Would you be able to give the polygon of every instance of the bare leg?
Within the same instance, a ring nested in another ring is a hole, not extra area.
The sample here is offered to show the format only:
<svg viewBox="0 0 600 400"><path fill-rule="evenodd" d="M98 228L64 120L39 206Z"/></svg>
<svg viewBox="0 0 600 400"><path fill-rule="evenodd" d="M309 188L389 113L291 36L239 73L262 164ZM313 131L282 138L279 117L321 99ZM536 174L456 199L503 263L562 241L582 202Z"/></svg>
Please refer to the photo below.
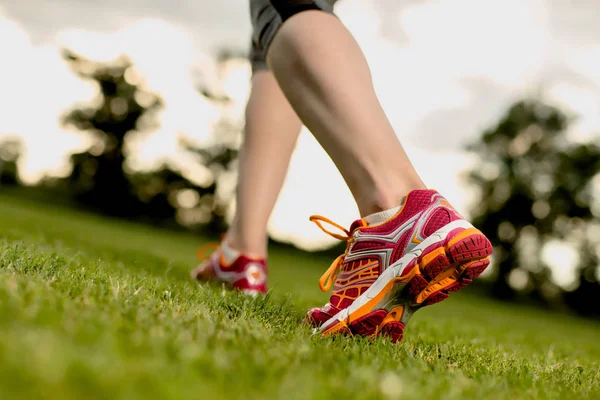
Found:
<svg viewBox="0 0 600 400"><path fill-rule="evenodd" d="M238 183L236 197L236 213L227 234L227 243L233 248L249 256L262 258L266 256L267 238L266 231L269 218L283 183L294 147L302 125L298 117L287 101L271 71L257 71L252 78L252 90L246 109L246 120L245 135L240 157Z"/></svg>
<svg viewBox="0 0 600 400"><path fill-rule="evenodd" d="M356 201L362 216L398 206L410 190L425 188L406 154L381 107L374 91L370 70L362 52L352 35L335 16L319 11L305 11L293 16L284 23L275 37L269 49L267 60L284 93L302 120L331 157L347 183Z"/></svg>

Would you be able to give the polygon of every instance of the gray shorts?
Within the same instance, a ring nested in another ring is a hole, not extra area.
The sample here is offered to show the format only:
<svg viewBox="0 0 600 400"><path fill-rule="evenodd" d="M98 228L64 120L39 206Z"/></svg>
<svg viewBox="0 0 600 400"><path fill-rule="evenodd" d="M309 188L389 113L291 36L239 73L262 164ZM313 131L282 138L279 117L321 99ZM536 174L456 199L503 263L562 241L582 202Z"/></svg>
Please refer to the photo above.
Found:
<svg viewBox="0 0 600 400"><path fill-rule="evenodd" d="M260 70L268 69L266 62L266 53L275 35L288 15L282 15L286 8L295 7L317 9L333 14L333 6L337 0L250 0L250 13L253 31L250 53L250 58L253 72ZM279 5L276 7L272 4Z"/></svg>

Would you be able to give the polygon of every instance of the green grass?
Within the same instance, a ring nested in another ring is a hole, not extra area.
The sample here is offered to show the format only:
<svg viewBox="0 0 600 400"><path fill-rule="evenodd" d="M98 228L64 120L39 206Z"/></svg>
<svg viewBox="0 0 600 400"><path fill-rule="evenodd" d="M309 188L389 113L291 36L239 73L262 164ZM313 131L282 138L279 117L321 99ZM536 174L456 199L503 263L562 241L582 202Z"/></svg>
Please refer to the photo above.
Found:
<svg viewBox="0 0 600 400"><path fill-rule="evenodd" d="M386 341L347 337L323 338L314 336L301 322L306 308L324 303L327 297L319 291L316 281L330 261L306 253L275 250L270 260L272 293L266 298L252 299L214 287L198 285L188 279L188 269L195 264L194 251L203 241L196 236L163 231L0 195L0 399L137 399L280 398L288 400L312 398L368 399L372 398L429 399L600 399L600 325L579 318L500 303L468 293L468 289L433 307L426 308L415 315L401 344L395 346Z"/></svg>

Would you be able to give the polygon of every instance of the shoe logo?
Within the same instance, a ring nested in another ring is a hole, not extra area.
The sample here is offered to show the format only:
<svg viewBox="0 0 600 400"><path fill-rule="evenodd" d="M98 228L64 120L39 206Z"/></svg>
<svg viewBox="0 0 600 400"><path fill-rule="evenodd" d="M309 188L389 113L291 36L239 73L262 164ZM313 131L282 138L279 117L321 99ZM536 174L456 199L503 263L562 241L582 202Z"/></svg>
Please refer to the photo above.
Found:
<svg viewBox="0 0 600 400"><path fill-rule="evenodd" d="M415 226L415 222L421 217L422 213L418 213L403 223L390 233L385 234L377 233L371 234L368 232L364 232L358 231L354 234L356 239L345 258L345 262L353 261L370 256L374 258L378 257L381 261L381 270L383 271L389 267L392 253L394 249L393 244L397 243L401 236ZM383 247L364 249L358 251L354 251L354 244L364 241L370 241L372 240L383 244Z"/></svg>
<svg viewBox="0 0 600 400"><path fill-rule="evenodd" d="M413 216L390 232L385 234L364 232L359 231L355 233L356 243L364 241L374 241L378 243L388 243L382 247L372 247L353 252L354 244L350 247L350 251L345 258L346 262L358 260L367 257L379 257L381 261L381 267L383 271L390 266L390 262L395 243L399 241L400 237L408 231L414 230L407 245L404 250L404 254L410 252L424 241L424 237L420 234L426 224L430 215L441 206L454 210L450 204L442 197L436 194L432 199L432 203L427 208Z"/></svg>
<svg viewBox="0 0 600 400"><path fill-rule="evenodd" d="M417 229L415 229L415 232L411 240L412 243L416 244L420 244L422 241L423 240L419 238L419 233Z"/></svg>
<svg viewBox="0 0 600 400"><path fill-rule="evenodd" d="M246 270L246 278L251 285L256 285L260 284L264 282L266 277L264 272L262 268L256 265L253 264L248 266Z"/></svg>

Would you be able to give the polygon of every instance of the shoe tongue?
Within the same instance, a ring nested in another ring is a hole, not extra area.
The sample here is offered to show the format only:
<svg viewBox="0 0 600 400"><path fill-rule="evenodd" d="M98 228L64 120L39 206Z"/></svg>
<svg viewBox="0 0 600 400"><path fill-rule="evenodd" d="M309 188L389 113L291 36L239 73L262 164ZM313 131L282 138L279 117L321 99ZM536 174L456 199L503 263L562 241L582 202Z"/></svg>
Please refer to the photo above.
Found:
<svg viewBox="0 0 600 400"><path fill-rule="evenodd" d="M367 225L377 225L387 221L397 214L401 206L393 208L376 213L367 216L363 218Z"/></svg>
<svg viewBox="0 0 600 400"><path fill-rule="evenodd" d="M355 221L351 224L349 231L352 233L357 229L365 226L365 224L363 220L360 219Z"/></svg>

